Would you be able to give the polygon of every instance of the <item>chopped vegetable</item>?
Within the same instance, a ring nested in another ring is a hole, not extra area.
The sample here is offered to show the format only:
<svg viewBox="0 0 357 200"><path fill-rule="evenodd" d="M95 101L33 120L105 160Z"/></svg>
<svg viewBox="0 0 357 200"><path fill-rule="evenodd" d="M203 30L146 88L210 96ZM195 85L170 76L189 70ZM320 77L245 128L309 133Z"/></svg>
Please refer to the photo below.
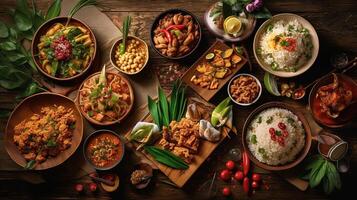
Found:
<svg viewBox="0 0 357 200"><path fill-rule="evenodd" d="M230 97L228 97L220 103L213 111L211 117L211 123L213 126L217 126L222 125L227 121L229 113L231 112L232 108L232 107L230 104Z"/></svg>

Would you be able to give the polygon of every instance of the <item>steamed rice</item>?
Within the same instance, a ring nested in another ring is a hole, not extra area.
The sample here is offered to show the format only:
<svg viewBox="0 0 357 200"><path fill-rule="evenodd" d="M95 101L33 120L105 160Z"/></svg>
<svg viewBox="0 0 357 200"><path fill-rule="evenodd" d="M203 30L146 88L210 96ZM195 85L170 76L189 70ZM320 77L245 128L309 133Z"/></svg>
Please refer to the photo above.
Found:
<svg viewBox="0 0 357 200"><path fill-rule="evenodd" d="M305 145L305 131L300 120L299 120L297 116L290 111L286 109L280 108L270 108L263 111L254 118L250 124L248 128L246 139L249 149L254 156L261 162L265 163L269 165L282 165L287 163L293 161L303 148ZM272 140L269 131L270 128L274 128L275 130L279 130L278 124L281 122L284 123L289 134L285 139L285 145L281 146L278 142Z"/></svg>
<svg viewBox="0 0 357 200"><path fill-rule="evenodd" d="M271 24L267 26L266 32L262 35L259 45L258 51L261 57L266 64L270 65L273 70L280 71L285 71L292 72L296 71L310 59L312 51L313 46L311 41L311 37L308 30L301 25L297 20L294 20L286 22L281 20ZM295 48L288 50L287 46L290 45L289 40L293 40Z"/></svg>

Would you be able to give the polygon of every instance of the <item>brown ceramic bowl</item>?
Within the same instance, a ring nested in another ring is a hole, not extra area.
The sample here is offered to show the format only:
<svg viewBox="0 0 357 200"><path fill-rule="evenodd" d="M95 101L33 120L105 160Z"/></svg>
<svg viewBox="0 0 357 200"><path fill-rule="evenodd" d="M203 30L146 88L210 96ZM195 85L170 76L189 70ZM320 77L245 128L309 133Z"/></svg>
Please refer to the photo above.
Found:
<svg viewBox="0 0 357 200"><path fill-rule="evenodd" d="M52 76L52 75L47 73L41 66L40 60L38 57L39 52L37 46L40 42L40 40L41 36L45 34L48 29L56 23L66 24L68 18L66 17L56 17L46 22L42 25L39 28L34 35L32 42L31 49L33 59L38 70L44 75L49 78L54 80L63 82L65 81L69 81L77 78L81 76L87 72L91 67L94 61L96 55L97 49L97 42L94 34L92 30L83 22L77 19L73 18L71 18L69 24L71 24L83 26L88 30L89 30L91 38L94 43L94 50L93 55L89 62L88 66L81 72L80 73L75 75L75 76L63 78L59 77Z"/></svg>
<svg viewBox="0 0 357 200"><path fill-rule="evenodd" d="M79 100L80 96L79 92L82 88L85 82L89 80L91 78L95 76L99 76L100 72L98 72L91 75L84 80L80 86L78 91L77 96L75 101L80 111L85 118L90 122L96 125L103 126L107 126L112 125L116 123L120 123L123 119L125 119L132 109L134 102L134 94L133 89L131 85L129 80L121 74L115 73L106 72L106 74L111 74L115 76L118 76L124 80L127 84L129 88L131 99L131 103L129 108L127 112L121 117L114 121L103 122L99 122L95 120L88 116L88 114L84 112L80 105Z"/></svg>
<svg viewBox="0 0 357 200"><path fill-rule="evenodd" d="M266 170L273 171L280 171L290 169L301 163L308 153L311 145L311 131L308 123L304 116L299 112L287 105L283 103L279 102L270 102L262 105L257 108L250 114L245 122L243 129L242 140L243 146L247 153L251 161L258 166ZM302 123L303 126L305 130L305 145L298 155L297 156L295 160L286 164L282 165L269 165L261 162L255 158L255 157L250 151L246 140L247 130L251 122L255 117L257 115L263 111L264 110L269 108L273 108L273 107L286 109L290 111L296 115Z"/></svg>
<svg viewBox="0 0 357 200"><path fill-rule="evenodd" d="M313 87L310 92L309 99L309 104L310 110L315 121L321 125L326 127L333 128L340 128L346 125L354 119L352 118L356 118L357 110L357 103L353 103L343 111L340 114L336 119L329 118L326 114L319 113L317 108L318 104L316 100L316 94L318 89L322 86L329 84L333 82L333 74L328 74L320 79ZM342 81L344 85L348 86L350 90L352 90L353 97L352 102L357 102L357 84L354 80L347 76L342 74L336 74L341 82Z"/></svg>
<svg viewBox="0 0 357 200"><path fill-rule="evenodd" d="M10 117L7 123L4 140L5 142L5 148L12 160L16 162L19 166L25 167L26 161L14 143L13 137L14 133L13 128L22 121L29 118L34 114L40 113L42 107L48 106L52 106L55 104L64 106L65 108L69 108L73 109L76 120L76 125L74 131L73 130L72 144L69 148L64 151L60 153L55 157L49 158L41 164L37 164L33 170L43 170L55 167L61 164L69 158L76 150L79 146L81 142L83 134L83 120L80 112L73 101L67 97L58 94L50 93L46 92L33 95L25 99L15 108Z"/></svg>
<svg viewBox="0 0 357 200"><path fill-rule="evenodd" d="M116 57L115 59L116 52L119 46L122 41L122 38L116 41L113 45L110 52L110 60L112 65L121 72L126 74L131 75L137 74L143 70L147 64L149 59L149 53L148 46L145 41L135 36L129 36L126 38L130 39L134 39L140 42L140 44L144 46L146 54L146 58L142 67L137 71L132 73L127 71L125 71L119 67L116 63Z"/></svg>

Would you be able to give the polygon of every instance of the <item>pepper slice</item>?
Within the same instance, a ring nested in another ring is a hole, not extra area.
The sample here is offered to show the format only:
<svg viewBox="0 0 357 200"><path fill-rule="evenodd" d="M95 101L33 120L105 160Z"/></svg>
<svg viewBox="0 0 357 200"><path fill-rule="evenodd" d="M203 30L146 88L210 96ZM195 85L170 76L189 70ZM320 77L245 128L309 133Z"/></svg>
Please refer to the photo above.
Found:
<svg viewBox="0 0 357 200"><path fill-rule="evenodd" d="M248 155L248 154L245 150L242 155L243 163L243 170L244 176L247 176L248 173L250 168L250 161Z"/></svg>
<svg viewBox="0 0 357 200"><path fill-rule="evenodd" d="M163 30L159 30L166 35L164 36L168 39L169 45L171 43L172 39L172 37L169 31L165 29L161 29Z"/></svg>
<svg viewBox="0 0 357 200"><path fill-rule="evenodd" d="M181 25L183 24L179 25L171 25L166 28L167 32L168 31L172 29L176 29L181 30L185 28L185 25Z"/></svg>

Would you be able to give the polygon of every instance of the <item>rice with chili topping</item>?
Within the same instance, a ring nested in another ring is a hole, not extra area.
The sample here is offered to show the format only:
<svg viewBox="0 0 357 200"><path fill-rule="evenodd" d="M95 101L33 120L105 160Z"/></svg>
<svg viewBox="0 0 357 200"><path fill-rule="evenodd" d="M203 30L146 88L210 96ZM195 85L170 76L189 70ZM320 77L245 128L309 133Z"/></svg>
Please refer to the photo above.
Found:
<svg viewBox="0 0 357 200"><path fill-rule="evenodd" d="M280 108L270 108L261 112L253 119L248 127L246 139L249 149L254 156L261 162L271 165L282 165L287 163L293 161L303 148L305 145L305 131L302 123L294 113L286 109Z"/></svg>

